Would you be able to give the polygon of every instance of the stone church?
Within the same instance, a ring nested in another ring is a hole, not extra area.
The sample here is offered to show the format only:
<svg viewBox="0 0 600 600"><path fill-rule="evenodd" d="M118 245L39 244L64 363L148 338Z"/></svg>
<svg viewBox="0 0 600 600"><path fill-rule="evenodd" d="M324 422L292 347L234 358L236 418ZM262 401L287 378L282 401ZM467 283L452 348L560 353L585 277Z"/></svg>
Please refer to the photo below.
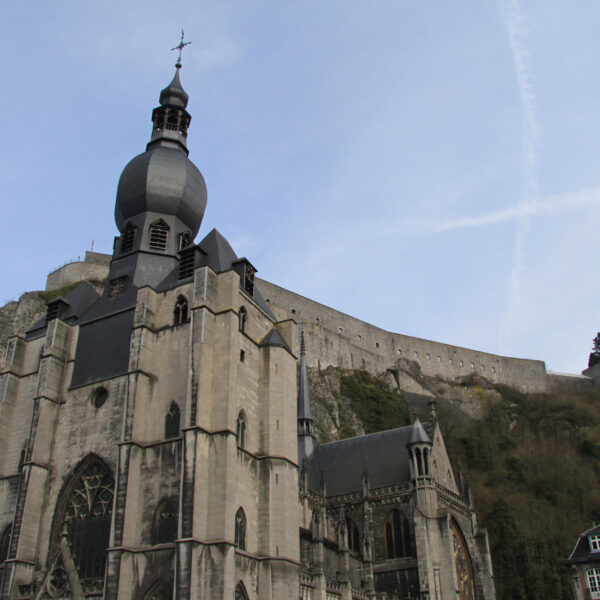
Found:
<svg viewBox="0 0 600 600"><path fill-rule="evenodd" d="M119 231L101 295L85 280L67 295L48 302L45 317L7 341L0 376L0 599L196 600L201 599L289 600L428 599L492 600L495 596L487 536L478 526L467 484L456 478L445 449L433 402L427 416L406 427L320 445L316 443L307 372L315 363L362 368L371 360L384 366L383 347L392 343L386 338L375 342L371 325L350 344L347 331L357 320L337 326L336 353L328 358L335 337L311 310L331 310L255 278L256 268L247 258L239 258L225 238L215 229L196 242L208 196L202 174L189 159L186 141L190 120L178 62L174 78L160 94L159 106L152 111L152 133L146 151L132 159L120 175L114 217ZM499 377L512 365L492 356L488 371ZM398 345L389 348L395 357L413 350ZM459 360L444 356L444 361L460 369ZM374 350L359 350L368 340Z"/></svg>

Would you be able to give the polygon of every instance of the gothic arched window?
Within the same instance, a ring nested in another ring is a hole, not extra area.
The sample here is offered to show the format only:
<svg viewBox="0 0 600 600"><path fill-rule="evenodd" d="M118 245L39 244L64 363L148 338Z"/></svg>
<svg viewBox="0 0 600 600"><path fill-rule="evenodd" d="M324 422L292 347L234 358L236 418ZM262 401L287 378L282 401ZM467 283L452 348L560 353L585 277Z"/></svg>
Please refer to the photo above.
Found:
<svg viewBox="0 0 600 600"><path fill-rule="evenodd" d="M388 559L402 557L411 555L412 551L411 547L410 532L408 521L404 515L398 510L394 509L389 515L386 521L385 528L385 536L386 556Z"/></svg>
<svg viewBox="0 0 600 600"><path fill-rule="evenodd" d="M241 550L246 550L246 519L245 514L242 508L240 507L237 512L235 518L235 536L234 541L237 548Z"/></svg>
<svg viewBox="0 0 600 600"><path fill-rule="evenodd" d="M236 428L237 442L237 447L243 449L245 448L245 442L246 420L245 415L243 411L240 411L237 418Z"/></svg>
<svg viewBox="0 0 600 600"><path fill-rule="evenodd" d="M180 325L188 321L188 316L189 312L188 307L188 303L186 299L183 295L179 295L176 302L174 310L174 326Z"/></svg>
<svg viewBox="0 0 600 600"><path fill-rule="evenodd" d="M170 408L165 418L165 438L167 439L171 438L178 437L180 433L180 410L178 406L175 402L171 402Z"/></svg>
<svg viewBox="0 0 600 600"><path fill-rule="evenodd" d="M104 577L106 562L106 550L109 540L113 502L114 484L112 475L99 459L91 461L74 481L66 503L61 530L66 532L70 553L77 568L80 579L92 579Z"/></svg>
<svg viewBox="0 0 600 600"><path fill-rule="evenodd" d="M0 563L3 563L8 557L9 545L10 541L11 529L11 525L8 525L4 530L0 539Z"/></svg>
<svg viewBox="0 0 600 600"><path fill-rule="evenodd" d="M352 519L346 517L346 525L347 535L348 549L355 552L360 552L360 541L359 532L358 528Z"/></svg>
<svg viewBox="0 0 600 600"><path fill-rule="evenodd" d="M237 585L235 591L235 600L248 600L248 596L246 592L244 584L240 581Z"/></svg>
<svg viewBox="0 0 600 600"><path fill-rule="evenodd" d="M243 305L239 310L239 331L241 332L245 332L245 330L247 322L247 311L246 309Z"/></svg>
<svg viewBox="0 0 600 600"><path fill-rule="evenodd" d="M191 233L191 232L187 231L180 234L179 237L178 249L181 251L182 250L191 244L192 244L193 240Z"/></svg>
<svg viewBox="0 0 600 600"><path fill-rule="evenodd" d="M173 542L177 539L177 524L178 526L177 511L171 501L165 499L158 507L155 512L154 519L153 543L157 544Z"/></svg>
<svg viewBox="0 0 600 600"><path fill-rule="evenodd" d="M162 251L163 252L166 250L169 231L169 226L161 219L150 225L149 229L148 244L149 249Z"/></svg>
<svg viewBox="0 0 600 600"><path fill-rule="evenodd" d="M120 252L123 253L129 252L133 250L137 231L137 227L136 227L130 223L128 223L122 235L121 239Z"/></svg>
<svg viewBox="0 0 600 600"><path fill-rule="evenodd" d="M144 597L144 600L171 600L172 596L167 587L162 581L157 581L149 590Z"/></svg>

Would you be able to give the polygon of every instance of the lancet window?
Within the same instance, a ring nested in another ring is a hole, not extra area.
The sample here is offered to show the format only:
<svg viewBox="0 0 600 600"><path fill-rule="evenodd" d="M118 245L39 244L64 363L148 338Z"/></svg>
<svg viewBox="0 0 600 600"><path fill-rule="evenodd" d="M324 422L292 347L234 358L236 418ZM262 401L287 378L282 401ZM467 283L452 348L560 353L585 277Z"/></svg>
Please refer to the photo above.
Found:
<svg viewBox="0 0 600 600"><path fill-rule="evenodd" d="M360 552L360 540L358 527L356 525L353 520L347 517L346 520L347 540L348 544L348 549L354 552Z"/></svg>
<svg viewBox="0 0 600 600"><path fill-rule="evenodd" d="M161 251L165 252L167 246L169 227L162 219L150 225L149 232L148 245L149 249Z"/></svg>
<svg viewBox="0 0 600 600"><path fill-rule="evenodd" d="M399 510L394 509L387 518L385 526L385 537L386 555L388 559L409 556L412 554L409 523L405 516Z"/></svg>
<svg viewBox="0 0 600 600"><path fill-rule="evenodd" d="M174 310L174 322L175 326L180 325L188 321L189 312L187 299L183 295L179 295L176 302Z"/></svg>
<svg viewBox="0 0 600 600"><path fill-rule="evenodd" d="M240 307L238 316L239 320L239 331L241 332L245 332L245 330L247 322L247 312L246 308L243 306L241 307Z"/></svg>
<svg viewBox="0 0 600 600"><path fill-rule="evenodd" d="M192 234L188 231L184 232L179 235L179 241L178 248L180 251L190 245L193 241Z"/></svg>
<svg viewBox="0 0 600 600"><path fill-rule="evenodd" d="M237 512L235 518L235 533L234 542L236 547L241 550L246 550L246 519L245 514L242 508L240 507Z"/></svg>
<svg viewBox="0 0 600 600"><path fill-rule="evenodd" d="M155 512L154 519L154 531L153 540L154 544L173 542L177 539L177 512L172 502L165 500L158 507Z"/></svg>
<svg viewBox="0 0 600 600"><path fill-rule="evenodd" d="M165 418L165 438L169 439L170 438L178 437L180 433L180 410L178 406L175 402L171 402L170 408Z"/></svg>
<svg viewBox="0 0 600 600"><path fill-rule="evenodd" d="M10 539L11 530L11 526L9 524L4 530L0 539L0 564L7 560L8 555Z"/></svg>
<svg viewBox="0 0 600 600"><path fill-rule="evenodd" d="M236 428L237 442L237 447L243 449L245 448L246 417L243 411L240 411L237 418Z"/></svg>
<svg viewBox="0 0 600 600"><path fill-rule="evenodd" d="M239 582L235 590L235 600L248 600L248 596L246 592L245 588L242 582Z"/></svg>

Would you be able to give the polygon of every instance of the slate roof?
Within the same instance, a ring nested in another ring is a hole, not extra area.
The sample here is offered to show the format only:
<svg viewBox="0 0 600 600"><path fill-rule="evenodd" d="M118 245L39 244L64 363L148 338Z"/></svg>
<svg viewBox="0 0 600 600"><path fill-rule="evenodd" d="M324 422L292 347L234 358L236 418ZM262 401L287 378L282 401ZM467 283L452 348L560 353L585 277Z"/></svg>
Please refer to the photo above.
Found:
<svg viewBox="0 0 600 600"><path fill-rule="evenodd" d="M270 332L266 335L260 343L260 346L279 346L284 348L291 353L290 348L282 337L277 327L273 327Z"/></svg>
<svg viewBox="0 0 600 600"><path fill-rule="evenodd" d="M569 563L596 561L600 562L600 552L592 552L590 548L588 537L591 535L596 535L600 536L600 525L598 525L593 528L581 534L569 558L566 562Z"/></svg>
<svg viewBox="0 0 600 600"><path fill-rule="evenodd" d="M319 491L321 475L323 475L327 496L343 494L362 490L362 475L365 469L368 473L370 489L403 483L411 479L407 447L413 433L413 425L408 426L320 445L316 447L311 457L306 462L309 488L315 491Z"/></svg>
<svg viewBox="0 0 600 600"><path fill-rule="evenodd" d="M411 436L409 444L424 443L431 443L431 441L425 430L423 426L417 418L414 423L412 427L413 430Z"/></svg>
<svg viewBox="0 0 600 600"><path fill-rule="evenodd" d="M222 234L214 227L200 242L197 246L207 255L206 260L206 264L212 268L215 272L220 273L231 269L234 261L238 258L230 244Z"/></svg>

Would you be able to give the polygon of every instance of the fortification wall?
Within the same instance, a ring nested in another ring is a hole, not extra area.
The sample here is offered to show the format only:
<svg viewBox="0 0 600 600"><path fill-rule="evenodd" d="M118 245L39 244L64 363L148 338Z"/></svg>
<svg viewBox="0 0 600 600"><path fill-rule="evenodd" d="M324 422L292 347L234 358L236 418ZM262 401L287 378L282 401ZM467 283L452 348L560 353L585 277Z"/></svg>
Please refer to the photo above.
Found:
<svg viewBox="0 0 600 600"><path fill-rule="evenodd" d="M53 291L83 280L103 280L107 277L111 260L111 256L105 254L86 251L85 260L68 263L50 273L47 277L45 291Z"/></svg>
<svg viewBox="0 0 600 600"><path fill-rule="evenodd" d="M257 279L256 284L278 319L293 318L305 331L308 366L322 368L332 365L350 369L355 368L365 369L375 374L392 367L400 357L418 362L424 375L450 380L476 373L495 383L506 384L527 392L547 391L551 386L543 361L505 357L474 350L389 332L277 286L264 280Z"/></svg>

